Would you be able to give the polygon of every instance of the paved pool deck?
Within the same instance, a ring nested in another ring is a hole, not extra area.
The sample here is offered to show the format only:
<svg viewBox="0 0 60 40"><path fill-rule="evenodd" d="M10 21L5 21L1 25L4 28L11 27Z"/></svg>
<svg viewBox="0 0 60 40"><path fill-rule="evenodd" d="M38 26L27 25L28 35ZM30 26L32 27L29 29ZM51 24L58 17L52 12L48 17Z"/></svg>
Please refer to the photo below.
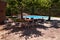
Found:
<svg viewBox="0 0 60 40"><path fill-rule="evenodd" d="M51 17L51 20L60 20L60 18L58 17Z"/></svg>

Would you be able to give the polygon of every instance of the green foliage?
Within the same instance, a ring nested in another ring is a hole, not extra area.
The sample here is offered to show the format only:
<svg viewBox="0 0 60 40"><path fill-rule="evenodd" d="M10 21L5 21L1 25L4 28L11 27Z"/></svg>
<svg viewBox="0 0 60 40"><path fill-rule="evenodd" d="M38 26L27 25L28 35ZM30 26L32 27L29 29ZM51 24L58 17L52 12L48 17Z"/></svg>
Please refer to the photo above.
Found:
<svg viewBox="0 0 60 40"><path fill-rule="evenodd" d="M59 2L59 0L52 0L53 3L55 3Z"/></svg>
<svg viewBox="0 0 60 40"><path fill-rule="evenodd" d="M14 0L7 0L7 6L6 10L7 8L7 14L10 13L11 14L15 13L16 15L18 13L17 2ZM9 11L10 9L10 12L8 12Z"/></svg>
<svg viewBox="0 0 60 40"><path fill-rule="evenodd" d="M50 7L52 2L50 1L52 0L41 0L39 1L42 8L43 7L48 7L49 8Z"/></svg>
<svg viewBox="0 0 60 40"><path fill-rule="evenodd" d="M31 14L38 14L38 13L43 14L43 12L46 12L47 13L49 9L50 10L49 8L52 8L52 5L55 7L55 4L57 8L60 8L60 0L5 0L7 2L7 8L6 9L7 9L7 14L11 14L11 13L17 14L21 12L22 13L22 12L27 12ZM40 13L41 11L42 13ZM47 15L46 13L45 15ZM42 11L43 8L43 11ZM22 11L22 12L21 11ZM49 13L48 13L49 14ZM52 14L53 15L53 14Z"/></svg>

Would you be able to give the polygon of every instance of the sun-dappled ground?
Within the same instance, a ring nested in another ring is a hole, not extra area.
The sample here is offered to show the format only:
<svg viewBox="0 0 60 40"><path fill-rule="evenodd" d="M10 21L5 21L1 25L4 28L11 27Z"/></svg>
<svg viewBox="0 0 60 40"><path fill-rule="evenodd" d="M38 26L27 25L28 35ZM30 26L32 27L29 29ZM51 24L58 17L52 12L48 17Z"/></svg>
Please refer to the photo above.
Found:
<svg viewBox="0 0 60 40"><path fill-rule="evenodd" d="M4 25L2 25L0 26L0 40L60 40L60 27L57 27L57 23L56 26L54 25L53 27L46 27L46 24L42 25L35 26L33 27L33 26L28 28L28 27L21 27L21 28L20 27L4 27ZM45 26L44 25L45 25ZM55 26L55 27L54 26Z"/></svg>

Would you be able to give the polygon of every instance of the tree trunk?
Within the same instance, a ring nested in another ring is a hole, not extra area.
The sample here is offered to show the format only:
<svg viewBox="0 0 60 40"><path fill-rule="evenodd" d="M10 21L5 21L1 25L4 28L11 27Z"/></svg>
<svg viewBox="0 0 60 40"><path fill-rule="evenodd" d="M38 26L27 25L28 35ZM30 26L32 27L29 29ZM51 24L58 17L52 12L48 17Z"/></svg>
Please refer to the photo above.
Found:
<svg viewBox="0 0 60 40"><path fill-rule="evenodd" d="M31 13L33 16L34 12L34 4L32 2L32 8L31 12L33 13ZM33 2L35 1L33 0L32 0Z"/></svg>
<svg viewBox="0 0 60 40"><path fill-rule="evenodd" d="M32 13L30 14L34 14L34 7L32 5Z"/></svg>
<svg viewBox="0 0 60 40"><path fill-rule="evenodd" d="M51 18L50 17L52 16L49 16L48 20L49 22Z"/></svg>
<svg viewBox="0 0 60 40"><path fill-rule="evenodd" d="M48 11L49 15L48 21L50 21L51 17L51 12L49 11L51 11L49 7Z"/></svg>
<svg viewBox="0 0 60 40"><path fill-rule="evenodd" d="M20 7L21 7L20 13L21 15L20 14L22 20L23 18L23 10L22 3Z"/></svg>

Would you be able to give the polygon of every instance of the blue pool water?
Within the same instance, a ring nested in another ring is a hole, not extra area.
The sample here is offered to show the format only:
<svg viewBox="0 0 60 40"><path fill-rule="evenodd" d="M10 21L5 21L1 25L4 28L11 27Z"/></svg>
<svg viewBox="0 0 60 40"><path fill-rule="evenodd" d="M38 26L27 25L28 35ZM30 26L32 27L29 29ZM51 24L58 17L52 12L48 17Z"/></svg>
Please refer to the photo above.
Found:
<svg viewBox="0 0 60 40"><path fill-rule="evenodd" d="M43 16L33 15L29 15L27 16L23 16L23 18L28 18L31 19L29 18L38 19L43 19L48 20L48 16Z"/></svg>

